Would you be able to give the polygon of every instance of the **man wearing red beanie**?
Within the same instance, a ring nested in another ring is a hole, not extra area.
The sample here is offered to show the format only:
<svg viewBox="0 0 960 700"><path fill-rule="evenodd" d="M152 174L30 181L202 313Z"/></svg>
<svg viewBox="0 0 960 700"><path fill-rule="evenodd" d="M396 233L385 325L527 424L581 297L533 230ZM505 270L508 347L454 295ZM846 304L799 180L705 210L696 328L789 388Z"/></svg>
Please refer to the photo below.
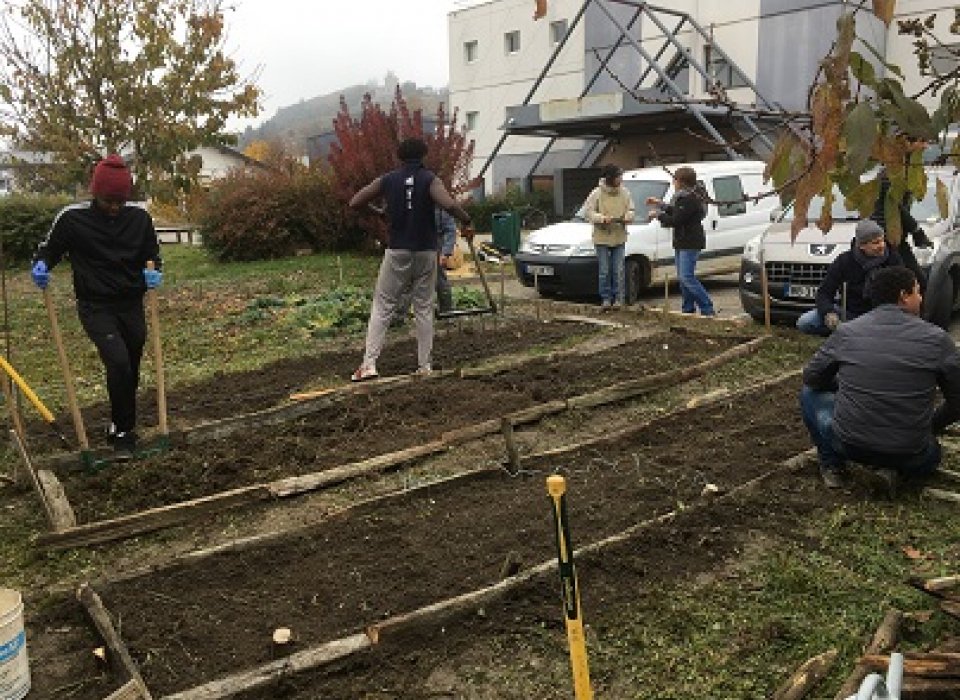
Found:
<svg viewBox="0 0 960 700"><path fill-rule="evenodd" d="M131 173L119 155L110 155L96 164L90 184L92 200L67 206L59 212L50 231L35 255L32 276L34 283L43 290L50 281L50 272L66 254L71 262L78 315L84 329L95 345L105 367L112 422L107 431L108 439L117 450L132 452L136 446L136 397L141 359L146 337L143 297L146 290L161 285L162 279L159 244L151 217L142 207L126 205L132 190ZM153 261L155 269L147 269L147 261Z"/></svg>

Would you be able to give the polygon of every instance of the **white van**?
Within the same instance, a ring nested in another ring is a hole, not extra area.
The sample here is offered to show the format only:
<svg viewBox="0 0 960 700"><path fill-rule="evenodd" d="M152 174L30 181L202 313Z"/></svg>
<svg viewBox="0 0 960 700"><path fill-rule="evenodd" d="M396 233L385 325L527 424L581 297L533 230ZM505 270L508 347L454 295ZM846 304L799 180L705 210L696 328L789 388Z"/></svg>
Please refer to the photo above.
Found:
<svg viewBox="0 0 960 700"><path fill-rule="evenodd" d="M745 311L757 321L763 321L765 315L762 292L761 266L766 268L772 321L793 322L804 312L814 307L816 293L830 263L843 252L850 249L859 212L846 209L843 195L835 188L832 210L833 226L826 235L815 226L823 205L823 197L817 196L811 200L808 217L810 224L799 232L796 239L791 242L792 206L774 214L775 220L765 232L747 243L742 256L739 287L741 303ZM953 313L960 305L960 180L955 176L953 168L927 168L927 196L911 205L911 213L934 244L928 248L913 248L917 261L927 278L922 314L925 319L947 328ZM938 179L948 191L948 214L945 218L940 213L936 195Z"/></svg>
<svg viewBox="0 0 960 700"><path fill-rule="evenodd" d="M704 223L707 247L701 254L697 267L698 273L732 272L737 270L745 243L769 226L771 211L780 204L777 195L744 202L740 199L771 190L763 182L764 163L760 161L725 161L668 165L671 172L682 165L691 166L713 200L735 202L718 206L710 203ZM571 296L598 296L598 263L592 240L592 225L585 221L581 210L573 220L556 224L531 232L514 257L518 278L528 287L536 286L541 293ZM671 242L672 232L657 221L647 222L647 196L669 201L673 197L672 177L663 166L626 171L623 175L623 184L630 192L636 208L636 221L627 227L628 233L625 249L626 265L626 302L634 304L640 291L663 280L666 275L675 280L674 253Z"/></svg>

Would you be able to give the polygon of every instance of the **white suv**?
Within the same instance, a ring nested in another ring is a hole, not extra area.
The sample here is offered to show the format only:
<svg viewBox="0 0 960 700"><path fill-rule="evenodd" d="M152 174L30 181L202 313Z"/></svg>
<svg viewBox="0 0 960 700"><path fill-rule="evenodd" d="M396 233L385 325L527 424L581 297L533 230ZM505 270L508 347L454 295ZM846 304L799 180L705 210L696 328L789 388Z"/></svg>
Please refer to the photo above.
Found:
<svg viewBox="0 0 960 700"><path fill-rule="evenodd" d="M761 266L766 268L771 315L774 321L794 321L804 312L814 307L817 290L831 262L850 247L856 223L862 218L859 213L845 209L843 195L836 191L834 195L832 229L825 235L813 223L800 231L794 241L789 240L793 213L792 206L775 213L775 222L746 244L742 255L739 286L741 303L745 311L756 320L764 321ZM951 169L929 169L928 174L928 193L924 199L914 202L911 212L933 243L932 247L922 248L914 246L913 251L928 279L922 311L924 318L946 328L953 312L957 307L960 290L960 208L958 204L958 180ZM943 181L948 193L948 217L941 217L936 197L936 179ZM819 216L823 205L821 196L811 200L808 219L814 223Z"/></svg>
<svg viewBox="0 0 960 700"><path fill-rule="evenodd" d="M690 163L712 199L733 203L721 205L710 204L704 223L707 247L701 254L697 267L699 273L735 271L745 243L769 226L770 212L780 203L776 195L748 201L741 200L770 189L762 184L764 164L758 160ZM584 220L581 213L572 220L556 224L531 232L514 258L518 278L528 287L536 287L541 293L571 296L598 296L598 262L592 240L592 225ZM657 221L647 222L647 197L652 196L669 202L673 194L671 175L662 167L626 171L623 176L623 185L630 191L636 210L636 222L627 226L628 236L625 247L626 302L634 304L640 291L668 276L675 278L672 232ZM669 165L671 172L681 165Z"/></svg>

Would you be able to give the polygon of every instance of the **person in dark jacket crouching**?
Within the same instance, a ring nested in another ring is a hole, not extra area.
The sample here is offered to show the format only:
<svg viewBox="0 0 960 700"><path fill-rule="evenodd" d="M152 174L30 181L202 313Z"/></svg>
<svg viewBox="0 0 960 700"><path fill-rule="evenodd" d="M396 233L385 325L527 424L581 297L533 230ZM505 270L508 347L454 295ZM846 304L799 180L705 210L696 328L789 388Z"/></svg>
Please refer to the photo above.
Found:
<svg viewBox="0 0 960 700"><path fill-rule="evenodd" d="M656 218L664 227L672 229L672 243L675 254L675 261L681 294L681 309L683 313L694 313L698 307L703 316L715 316L715 310L711 297L695 273L697 261L701 251L706 247L706 237L702 222L707 213L706 205L698 191L697 175L694 169L688 166L677 167L673 175L674 197L669 205L654 197L648 197L645 203L659 207L650 213L651 219Z"/></svg>
<svg viewBox="0 0 960 700"><path fill-rule="evenodd" d="M866 219L858 222L849 250L842 253L829 265L825 276L818 289L816 297L816 307L802 314L796 322L797 329L808 334L826 336L836 329L842 320L851 320L871 310L871 303L866 293L866 289L871 278L881 268L903 266L903 262L897 251L886 243L884 232L876 222Z"/></svg>
<svg viewBox="0 0 960 700"><path fill-rule="evenodd" d="M893 493L900 476L919 477L935 471L941 459L941 447L934 436L960 417L960 355L951 337L940 328L919 318L922 297L915 274L904 266L880 269L871 281L870 294L877 307L854 320L843 324L826 340L803 370L804 386L799 397L803 418L817 449L822 479L830 489L843 486L847 458L874 468ZM945 401L935 406L938 387Z"/></svg>
<svg viewBox="0 0 960 700"><path fill-rule="evenodd" d="M107 431L107 437L117 450L132 451L136 445L136 397L141 359L146 337L143 297L146 290L160 285L162 280L159 244L151 216L142 207L127 205L132 189L132 175L120 155L109 155L95 166L90 185L91 201L67 206L59 212L47 237L40 245L34 259L31 278L39 288L45 289L54 268L66 254L70 259L79 320L95 346L105 367L112 422ZM154 262L154 269L146 268L149 261Z"/></svg>

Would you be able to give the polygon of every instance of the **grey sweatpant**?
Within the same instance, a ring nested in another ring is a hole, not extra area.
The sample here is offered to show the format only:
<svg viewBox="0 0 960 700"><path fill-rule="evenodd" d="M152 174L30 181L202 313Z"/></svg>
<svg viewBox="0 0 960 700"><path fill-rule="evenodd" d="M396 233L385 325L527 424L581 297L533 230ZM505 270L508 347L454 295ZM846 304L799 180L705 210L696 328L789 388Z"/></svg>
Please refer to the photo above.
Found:
<svg viewBox="0 0 960 700"><path fill-rule="evenodd" d="M410 294L415 320L418 368L430 367L433 345L434 297L437 268L437 254L435 250L417 251L386 249L379 271L367 331L363 366L375 366L382 349L386 333L399 301L406 294Z"/></svg>

